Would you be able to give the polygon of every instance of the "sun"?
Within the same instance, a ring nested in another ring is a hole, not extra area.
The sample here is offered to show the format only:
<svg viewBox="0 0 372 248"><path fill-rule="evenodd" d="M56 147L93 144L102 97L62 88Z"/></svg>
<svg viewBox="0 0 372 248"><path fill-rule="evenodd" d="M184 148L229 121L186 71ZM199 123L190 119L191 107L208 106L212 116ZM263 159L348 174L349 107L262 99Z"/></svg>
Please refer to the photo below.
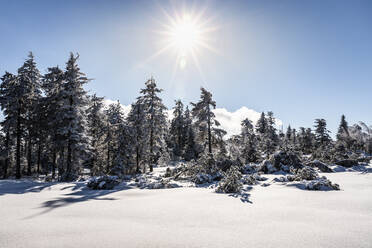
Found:
<svg viewBox="0 0 372 248"><path fill-rule="evenodd" d="M201 43L202 39L202 33L201 29L197 24L194 19L192 19L190 15L184 14L180 19L173 23L170 30L170 41L173 47L177 49L179 54L182 56L186 56L186 55L194 50Z"/></svg>
<svg viewBox="0 0 372 248"><path fill-rule="evenodd" d="M174 12L172 15L163 10L163 12L166 18L166 22L161 22L162 29L154 31L157 33L162 35L162 43L161 47L150 59L169 51L176 55L175 65L181 69L185 69L189 64L194 64L202 75L199 61L199 59L203 50L206 49L214 52L216 51L210 44L210 35L218 28L212 25L211 18L206 18L203 11L198 13L193 11L189 12Z"/></svg>

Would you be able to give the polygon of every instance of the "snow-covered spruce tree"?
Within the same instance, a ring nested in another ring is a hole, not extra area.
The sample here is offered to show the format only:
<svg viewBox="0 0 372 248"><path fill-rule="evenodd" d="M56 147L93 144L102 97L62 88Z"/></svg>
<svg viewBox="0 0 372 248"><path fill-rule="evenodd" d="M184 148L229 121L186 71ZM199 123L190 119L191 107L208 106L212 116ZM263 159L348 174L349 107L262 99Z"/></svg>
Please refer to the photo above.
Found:
<svg viewBox="0 0 372 248"><path fill-rule="evenodd" d="M173 118L171 122L170 131L170 140L173 151L173 154L178 157L182 156L184 152L185 140L185 135L184 131L185 125L183 109L183 104L181 100L175 100L175 105L173 109Z"/></svg>
<svg viewBox="0 0 372 248"><path fill-rule="evenodd" d="M331 138L329 134L331 132L327 129L326 125L326 121L323 119L317 119L316 118L314 128L315 126L315 143L317 147L317 149L312 153L314 154L316 158L324 160L324 161L328 161L332 160L332 156L331 152L333 149L332 142Z"/></svg>
<svg viewBox="0 0 372 248"><path fill-rule="evenodd" d="M47 134L49 142L48 146L48 150L50 151L51 162L52 168L52 178L55 178L57 163L57 153L63 154L66 143L66 134L64 128L64 119L62 114L64 110L65 103L63 98L64 76L64 72L58 67L52 67L47 69L47 73L43 76L42 83L42 88L45 95L43 99L46 109L46 123L44 126L47 130ZM60 164L59 167L60 168L59 173L63 172L62 171L63 164ZM44 168L46 173L48 173L49 168Z"/></svg>
<svg viewBox="0 0 372 248"><path fill-rule="evenodd" d="M363 133L364 147L363 147L365 152L368 154L372 155L372 125L368 126L367 124L363 122L359 122L359 123L362 128Z"/></svg>
<svg viewBox="0 0 372 248"><path fill-rule="evenodd" d="M212 98L212 94L206 90L202 86L201 91L201 96L199 102L190 104L193 106L192 113L193 117L195 120L195 125L197 128L197 139L204 148L204 151L207 146L207 152L212 155L212 128L214 125L217 126L220 124L214 119L215 115L212 110L216 108L216 102Z"/></svg>
<svg viewBox="0 0 372 248"><path fill-rule="evenodd" d="M292 138L292 130L290 125L289 124L285 135L285 139L288 146L292 145L291 144Z"/></svg>
<svg viewBox="0 0 372 248"><path fill-rule="evenodd" d="M275 123L275 119L272 112L270 110L265 117L265 115L263 111L259 119L256 124L256 126L257 140L259 145L260 151L268 157L268 156L274 152L279 144L279 138L276 132Z"/></svg>
<svg viewBox="0 0 372 248"><path fill-rule="evenodd" d="M90 160L90 167L92 171L92 174L96 174L100 171L103 171L104 161L103 154L104 150L104 146L103 142L105 133L105 126L106 128L105 119L105 115L103 111L103 97L97 97L96 94L89 97L89 103L87 111L87 121L88 133L91 138L91 148L92 150Z"/></svg>
<svg viewBox="0 0 372 248"><path fill-rule="evenodd" d="M312 152L313 146L314 135L311 130L312 129L308 128L300 127L300 132L299 130L297 141L298 139L298 149L304 154L309 154Z"/></svg>
<svg viewBox="0 0 372 248"><path fill-rule="evenodd" d="M21 151L22 141L24 137L25 133L24 128L26 124L26 108L25 106L27 90L24 85L22 85L18 79L18 77L6 72L2 78L1 91L1 106L4 112L5 118L4 127L10 131L10 135L15 137L16 141L16 152L15 156L16 168L16 177L17 179L21 178L21 158L22 154Z"/></svg>
<svg viewBox="0 0 372 248"><path fill-rule="evenodd" d="M155 80L152 78L145 83L145 88L140 91L141 95L140 98L143 105L146 119L145 124L145 128L147 133L149 134L147 138L149 151L146 152L147 156L147 160L151 173L153 170L153 166L156 162L162 152L168 152L161 149L165 147L165 137L167 130L167 123L166 108L162 102L162 99L157 95L163 91L157 87Z"/></svg>
<svg viewBox="0 0 372 248"><path fill-rule="evenodd" d="M317 145L322 146L328 146L331 141L331 139L329 135L330 131L327 129L327 125L325 120L323 119L317 119L316 118L314 128L315 126L315 139L317 143Z"/></svg>
<svg viewBox="0 0 372 248"><path fill-rule="evenodd" d="M338 150L343 150L341 151L346 152L346 150L350 150L350 149L353 144L353 140L349 132L349 128L348 124L344 115L343 116L342 114L340 123L336 137L336 144L338 148Z"/></svg>
<svg viewBox="0 0 372 248"><path fill-rule="evenodd" d="M109 105L107 109L104 111L107 119L105 130L106 132L106 136L105 140L106 146L106 155L107 153L106 162L106 173L109 173L111 171L113 163L113 156L118 148L117 146L118 144L118 139L120 131L120 126L123 125L124 121L124 113L123 113L121 105L119 101L116 102L118 103L113 103Z"/></svg>
<svg viewBox="0 0 372 248"><path fill-rule="evenodd" d="M239 170L240 169L236 166L231 166L229 170L225 173L223 178L218 185L216 192L223 193L238 193L242 190L242 185L241 181L242 175Z"/></svg>
<svg viewBox="0 0 372 248"><path fill-rule="evenodd" d="M265 115L263 111L261 114L261 115L256 124L256 132L260 135L264 135L267 129L267 118L266 120Z"/></svg>
<svg viewBox="0 0 372 248"><path fill-rule="evenodd" d="M254 128L252 122L247 118L241 122L241 132L240 136L241 142L241 155L244 160L245 163L253 162L257 162L258 157L257 148L257 141L256 136L254 132Z"/></svg>
<svg viewBox="0 0 372 248"><path fill-rule="evenodd" d="M68 61L66 64L66 70L64 74L64 81L63 88L61 92L64 104L61 110L63 112L62 119L63 126L61 130L62 135L66 137L67 150L66 171L61 180L71 180L74 174L78 168L77 167L83 157L89 150L89 138L86 132L86 124L85 113L88 102L87 94L83 87L89 80L87 78L84 73L81 72L77 62L79 55L75 56L72 52Z"/></svg>
<svg viewBox="0 0 372 248"><path fill-rule="evenodd" d="M369 153L370 153L370 146L372 134L372 128L371 126L367 126L364 122L360 122L357 124L355 124L349 127L349 132L352 139L352 141L351 150L358 153L363 151Z"/></svg>
<svg viewBox="0 0 372 248"><path fill-rule="evenodd" d="M46 97L40 97L34 109L35 113L34 112L35 121L33 125L33 132L34 136L33 140L36 147L36 158L37 168L37 172L39 175L42 169L43 169L46 174L48 172L44 169L47 169L45 163L41 169L43 156L47 157L46 153L50 130L48 126L49 125L48 120L48 103Z"/></svg>
<svg viewBox="0 0 372 248"><path fill-rule="evenodd" d="M192 121L192 117L188 107L187 105L184 115L184 125L183 134L185 141L185 150L183 156L186 161L189 161L197 158L198 156L198 150L197 145L195 142L195 134L193 125Z"/></svg>
<svg viewBox="0 0 372 248"><path fill-rule="evenodd" d="M269 155L275 152L276 149L278 144L278 136L276 132L275 123L275 119L273 114L270 110L267 114L266 121L266 128L265 132L263 136L261 135L263 137L262 141L262 145L261 145L263 152Z"/></svg>
<svg viewBox="0 0 372 248"><path fill-rule="evenodd" d="M212 130L212 145L215 149L217 151L216 154L217 155L216 158L218 160L226 159L227 157L227 152L226 143L224 139L223 138L227 133L224 129L215 127L213 127Z"/></svg>
<svg viewBox="0 0 372 248"><path fill-rule="evenodd" d="M37 129L36 127L38 122L36 114L36 108L39 100L41 96L40 83L41 76L39 71L37 68L32 52L30 52L27 59L24 63L18 70L18 80L23 89L23 106L25 109L25 127L27 151L27 174L31 176L32 162L32 149L34 140L37 133L35 132Z"/></svg>
<svg viewBox="0 0 372 248"><path fill-rule="evenodd" d="M122 122L118 127L117 148L115 151L113 158L113 167L110 173L119 176L123 174L131 174L135 172L134 162L132 162L133 146L133 141L131 138L132 132L131 134L132 129L127 122Z"/></svg>
<svg viewBox="0 0 372 248"><path fill-rule="evenodd" d="M144 111L144 106L142 102L142 98L137 98L137 101L131 105L131 109L126 119L128 126L130 134L129 138L131 142L132 147L127 148L131 150L134 155L134 159L135 169L136 173L140 173L140 167L143 162L141 161L145 158L148 144L146 141L146 136L148 135L147 131L148 131L145 127L146 115Z"/></svg>
<svg viewBox="0 0 372 248"><path fill-rule="evenodd" d="M4 119L1 123L2 130L5 134L3 155L6 156L3 172L3 177L4 179L8 177L8 170L10 166L10 155L12 146L11 145L14 136L17 136L17 141L19 141L18 136L22 134L19 133L17 128L18 122L22 117L19 111L20 89L17 89L19 86L16 76L8 72L5 72L4 76L1 77L0 94L0 106L3 112ZM17 177L20 176L20 163L17 163ZM19 156L20 156L19 151L21 151L17 149L17 161ZM20 144L17 143L17 148Z"/></svg>

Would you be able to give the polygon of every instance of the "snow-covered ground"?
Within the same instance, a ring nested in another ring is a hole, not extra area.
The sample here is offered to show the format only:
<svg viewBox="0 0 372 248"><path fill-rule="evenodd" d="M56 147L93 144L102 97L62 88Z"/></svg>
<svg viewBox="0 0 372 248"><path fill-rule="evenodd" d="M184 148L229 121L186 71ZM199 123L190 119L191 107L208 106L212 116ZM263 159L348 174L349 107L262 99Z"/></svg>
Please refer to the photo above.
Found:
<svg viewBox="0 0 372 248"><path fill-rule="evenodd" d="M125 189L106 191L94 191L86 189L84 183L41 183L22 181L0 181L0 247L65 247L223 247L330 247L372 247L372 173L349 172L325 174L331 181L340 184L341 191L308 191L279 183L273 183L266 187L255 185L243 198L214 193L213 189L189 187L157 190L141 189Z"/></svg>

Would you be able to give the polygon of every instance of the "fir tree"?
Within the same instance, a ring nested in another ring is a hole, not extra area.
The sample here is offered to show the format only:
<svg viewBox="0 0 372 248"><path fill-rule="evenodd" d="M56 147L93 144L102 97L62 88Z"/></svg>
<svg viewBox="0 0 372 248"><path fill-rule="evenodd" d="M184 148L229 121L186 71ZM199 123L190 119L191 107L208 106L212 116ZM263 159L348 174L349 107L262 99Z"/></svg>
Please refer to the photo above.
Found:
<svg viewBox="0 0 372 248"><path fill-rule="evenodd" d="M254 128L252 123L249 119L245 118L241 123L242 128L241 129L241 136L242 156L246 163L249 162L256 162L258 158L256 143L257 144L256 136L254 133Z"/></svg>
<svg viewBox="0 0 372 248"><path fill-rule="evenodd" d="M262 135L265 134L267 127L267 120L266 120L264 112L262 112L261 115L256 124L256 131L257 133Z"/></svg>
<svg viewBox="0 0 372 248"><path fill-rule="evenodd" d="M114 154L117 149L117 142L120 130L120 125L122 125L124 121L124 115L120 104L118 100L117 103L110 104L107 110L105 110L105 114L107 119L106 130L106 137L105 141L107 145L107 155L106 162L107 160L106 172L110 172L112 165L113 159L112 154Z"/></svg>
<svg viewBox="0 0 372 248"><path fill-rule="evenodd" d="M64 106L61 108L64 113L62 134L67 138L67 150L66 173L64 180L70 180L73 172L78 168L73 168L73 163L78 163L77 158L81 158L82 155L88 151L89 141L85 128L86 124L85 116L85 112L84 112L88 102L87 94L83 87L89 80L87 78L84 73L81 72L77 62L79 55L75 56L72 52L68 61L66 64L66 69L64 76L65 83L63 84L62 97L64 101Z"/></svg>
<svg viewBox="0 0 372 248"><path fill-rule="evenodd" d="M64 128L65 128L64 118L62 114L64 110L65 104L62 93L65 81L64 80L64 71L57 67L52 67L47 69L48 73L43 76L42 83L42 88L45 94L44 101L46 108L46 123L43 127L47 128L48 137L50 141L49 145L51 152L52 178L56 177L55 176L55 172L57 163L57 153L62 152L65 146L66 136ZM58 167L62 168L62 164Z"/></svg>
<svg viewBox="0 0 372 248"><path fill-rule="evenodd" d="M144 157L145 157L146 147L148 144L145 139L147 135L145 127L145 118L146 116L144 110L144 106L141 98L137 98L137 101L131 105L131 109L126 119L130 130L130 134L129 138L130 138L133 145L133 150L135 159L136 169L135 168L136 173L140 173L140 166Z"/></svg>
<svg viewBox="0 0 372 248"><path fill-rule="evenodd" d="M4 147L4 154L6 157L3 172L3 177L7 179L8 173L8 169L10 165L10 158L9 160L11 149L11 142L13 135L17 135L21 134L17 132L16 127L18 124L19 116L18 118L19 100L20 102L19 85L16 76L6 71L4 75L1 79L2 82L0 86L0 106L3 112L4 120L1 122L2 130L5 134ZM16 167L17 169L17 178L21 177L20 176L20 163L17 163ZM17 148L17 162L20 155ZM16 146L18 147L18 142ZM18 136L17 137L17 142L18 140Z"/></svg>
<svg viewBox="0 0 372 248"><path fill-rule="evenodd" d="M195 142L195 135L193 126L192 122L192 118L188 107L187 105L184 115L184 125L183 134L185 141L185 151L183 155L184 159L187 161L189 161L197 158L198 154L197 144Z"/></svg>
<svg viewBox="0 0 372 248"><path fill-rule="evenodd" d="M175 100L175 106L173 109L173 118L171 122L170 134L171 136L171 142L173 147L173 151L174 155L179 156L183 155L185 142L184 130L185 122L184 124L183 108L183 104L181 100L177 100L176 102Z"/></svg>
<svg viewBox="0 0 372 248"><path fill-rule="evenodd" d="M89 99L89 105L87 111L87 121L88 133L91 138L91 144L92 154L90 162L91 162L90 166L92 170L96 171L100 170L98 168L102 167L103 163L102 159L99 159L100 152L101 150L102 140L104 136L105 124L105 116L103 112L103 97L97 97L95 93Z"/></svg>
<svg viewBox="0 0 372 248"><path fill-rule="evenodd" d="M148 156L149 167L151 172L153 171L153 166L157 161L160 152L166 152L161 149L165 147L165 136L167 129L167 123L166 119L167 117L165 112L166 108L163 104L161 98L157 95L163 91L157 87L155 80L152 78L145 83L146 87L139 92L143 95L140 97L143 105L146 116L145 128L147 129L149 134L148 138L149 150L147 154Z"/></svg>
<svg viewBox="0 0 372 248"><path fill-rule="evenodd" d="M316 119L315 122L315 139L318 145L320 146L324 146L328 145L331 141L331 139L329 135L330 131L328 130L327 129L327 125L325 120L323 119Z"/></svg>
<svg viewBox="0 0 372 248"><path fill-rule="evenodd" d="M212 98L212 94L203 88L201 88L201 96L199 102L190 104L193 106L192 113L193 116L196 120L195 124L198 128L198 137L201 142L205 147L205 142L208 147L208 153L212 155L212 126L214 125L218 126L220 124L214 119L215 115L211 110L216 108L216 102Z"/></svg>
<svg viewBox="0 0 372 248"><path fill-rule="evenodd" d="M36 108L41 95L40 85L40 81L41 77L40 73L36 66L32 52L30 52L27 59L24 63L18 70L18 80L23 89L23 97L22 95L23 108L25 108L25 131L27 134L27 174L31 176L32 160L32 152L33 140L37 134L35 132L38 120L36 114Z"/></svg>

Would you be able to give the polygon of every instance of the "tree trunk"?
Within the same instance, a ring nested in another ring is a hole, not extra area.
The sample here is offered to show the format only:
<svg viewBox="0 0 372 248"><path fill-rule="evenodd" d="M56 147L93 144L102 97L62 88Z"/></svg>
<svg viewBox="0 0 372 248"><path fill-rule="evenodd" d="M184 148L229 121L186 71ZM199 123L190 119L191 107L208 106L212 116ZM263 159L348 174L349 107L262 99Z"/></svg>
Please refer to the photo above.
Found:
<svg viewBox="0 0 372 248"><path fill-rule="evenodd" d="M65 154L65 150L64 145L61 149L60 154L60 164L58 166L58 175L60 181L61 177L64 172L64 164Z"/></svg>
<svg viewBox="0 0 372 248"><path fill-rule="evenodd" d="M55 176L56 160L57 156L56 149L54 148L53 148L52 163L52 177L54 180Z"/></svg>
<svg viewBox="0 0 372 248"><path fill-rule="evenodd" d="M151 128L150 135L150 163L149 168L150 166L150 172L154 171L153 170L153 164L155 161L154 162L153 147L153 128Z"/></svg>
<svg viewBox="0 0 372 248"><path fill-rule="evenodd" d="M207 112L208 116L207 124L208 126L208 149L210 154L212 154L211 138L211 128L210 113L210 109L208 104L208 114Z"/></svg>
<svg viewBox="0 0 372 248"><path fill-rule="evenodd" d="M16 141L16 179L20 179L21 177L21 166L20 162L21 150L21 110L22 109L18 108L17 118L17 122Z"/></svg>
<svg viewBox="0 0 372 248"><path fill-rule="evenodd" d="M7 130L5 144L6 154L5 163L4 161L4 166L3 179L6 179L8 176L9 158L9 154L10 154L9 150L9 146L10 134L9 130Z"/></svg>
<svg viewBox="0 0 372 248"><path fill-rule="evenodd" d="M28 137L27 154L27 175L30 176L31 176L32 160L31 162L32 156L32 145L31 136L29 133Z"/></svg>
<svg viewBox="0 0 372 248"><path fill-rule="evenodd" d="M72 145L71 136L71 132L70 129L68 133L67 156L66 173L69 176L72 170ZM73 101L72 96L70 96L70 109L72 112Z"/></svg>
<svg viewBox="0 0 372 248"><path fill-rule="evenodd" d="M41 141L39 141L38 146L37 162L37 172L39 175L40 171L41 155Z"/></svg>
<svg viewBox="0 0 372 248"><path fill-rule="evenodd" d="M110 169L110 142L108 142L107 149L107 164L106 173L108 173Z"/></svg>
<svg viewBox="0 0 372 248"><path fill-rule="evenodd" d="M67 160L66 169L66 173L68 176L71 172L72 156L72 148L71 139L68 139L67 154Z"/></svg>
<svg viewBox="0 0 372 248"><path fill-rule="evenodd" d="M107 158L106 173L108 173L110 168L110 155L111 143L110 145L111 133L110 127L109 125L110 125L108 122L108 127L106 128L108 128L107 139Z"/></svg>
<svg viewBox="0 0 372 248"><path fill-rule="evenodd" d="M139 173L139 149L137 145L136 150L136 173Z"/></svg>

